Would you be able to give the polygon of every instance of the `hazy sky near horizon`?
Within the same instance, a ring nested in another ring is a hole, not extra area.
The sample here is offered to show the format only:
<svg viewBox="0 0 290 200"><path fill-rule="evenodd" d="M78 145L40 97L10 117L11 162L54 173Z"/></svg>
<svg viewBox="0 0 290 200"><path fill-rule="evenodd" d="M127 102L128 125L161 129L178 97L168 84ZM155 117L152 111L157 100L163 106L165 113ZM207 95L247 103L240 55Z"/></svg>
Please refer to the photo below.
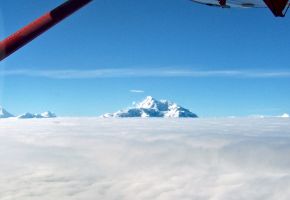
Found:
<svg viewBox="0 0 290 200"><path fill-rule="evenodd" d="M276 19L268 9L218 9L195 4L187 0L171 0L121 1L95 0L88 6L55 27L10 57L0 64L0 104L14 114L51 110L62 116L94 116L131 106L132 101L138 101L149 95L159 99L168 99L176 102L201 116L241 116L257 114L274 115L290 112L290 64L288 59L290 50L290 16ZM7 36L62 2L62 0L41 1L31 0L0 0L0 38Z"/></svg>

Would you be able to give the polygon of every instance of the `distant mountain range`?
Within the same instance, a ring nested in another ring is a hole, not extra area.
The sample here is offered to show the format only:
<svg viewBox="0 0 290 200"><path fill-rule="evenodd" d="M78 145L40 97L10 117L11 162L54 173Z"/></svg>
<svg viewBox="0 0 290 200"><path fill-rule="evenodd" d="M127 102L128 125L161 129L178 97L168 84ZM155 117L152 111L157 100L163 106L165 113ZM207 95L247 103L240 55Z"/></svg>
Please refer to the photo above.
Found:
<svg viewBox="0 0 290 200"><path fill-rule="evenodd" d="M153 117L174 118L197 118L198 116L194 113L193 113L189 110L178 105L176 103L165 100L157 100L151 96L147 96L144 100L139 103L136 104L135 107L118 111L114 113L108 113L101 116L102 117L107 118L114 117L118 118L129 117L137 117L146 118Z"/></svg>
<svg viewBox="0 0 290 200"><path fill-rule="evenodd" d="M136 104L132 107L127 109L120 110L114 113L106 113L100 117L107 118L128 118L132 117L141 118L149 118L153 117L166 118L195 118L199 117L188 109L184 108L173 102L166 100L157 100L151 96L147 96L144 100ZM29 119L36 118L55 118L57 115L49 111L38 114L33 114L28 112L20 115L16 116L12 114L5 109L0 106L0 119L7 118ZM278 116L251 115L247 117L254 118L267 118L271 117L286 118L290 118L290 115L286 113Z"/></svg>
<svg viewBox="0 0 290 200"><path fill-rule="evenodd" d="M18 116L17 118L23 119L38 118L53 118L57 116L53 113L48 111L40 114L36 114L26 113Z"/></svg>
<svg viewBox="0 0 290 200"><path fill-rule="evenodd" d="M57 116L53 113L49 111L45 112L44 112L40 114L36 114L26 113L18 116L15 118L23 119L40 118L53 118ZM5 108L0 107L0 118L7 118L16 117L10 113L4 109Z"/></svg>

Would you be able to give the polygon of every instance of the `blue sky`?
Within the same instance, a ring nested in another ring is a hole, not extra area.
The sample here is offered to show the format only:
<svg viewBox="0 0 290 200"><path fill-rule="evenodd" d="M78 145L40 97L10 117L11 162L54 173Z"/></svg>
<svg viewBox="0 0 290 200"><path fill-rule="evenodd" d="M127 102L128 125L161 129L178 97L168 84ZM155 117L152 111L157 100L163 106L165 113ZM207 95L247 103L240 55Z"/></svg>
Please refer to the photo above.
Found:
<svg viewBox="0 0 290 200"><path fill-rule="evenodd" d="M96 0L91 4L52 29L10 57L0 64L0 104L15 115L28 111L35 112L50 110L62 116L95 116L130 106L133 101L138 101L149 95L159 99L168 99L186 107L201 116L243 116L255 114L278 115L286 112L290 113L290 64L288 59L290 50L290 16L283 18L274 18L271 12L266 9L218 9L195 4L187 0L169 0L124 1ZM2 0L0 10L0 38L7 36L62 2L61 0L42 1L32 0ZM130 90L143 90L143 93L130 92Z"/></svg>

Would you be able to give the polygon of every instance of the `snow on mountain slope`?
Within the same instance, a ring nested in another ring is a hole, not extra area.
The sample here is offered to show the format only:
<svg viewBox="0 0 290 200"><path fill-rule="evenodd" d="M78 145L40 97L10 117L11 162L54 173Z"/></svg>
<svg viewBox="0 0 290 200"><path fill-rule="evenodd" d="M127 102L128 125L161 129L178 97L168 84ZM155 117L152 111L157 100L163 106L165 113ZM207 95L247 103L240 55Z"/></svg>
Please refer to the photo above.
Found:
<svg viewBox="0 0 290 200"><path fill-rule="evenodd" d="M49 111L45 112L44 112L40 114L41 118L52 118L56 117L56 114Z"/></svg>
<svg viewBox="0 0 290 200"><path fill-rule="evenodd" d="M289 118L290 117L289 114L285 113L279 117L285 118Z"/></svg>
<svg viewBox="0 0 290 200"><path fill-rule="evenodd" d="M25 119L38 118L53 118L57 116L53 113L49 111L39 114L36 114L26 113L18 116L17 118L21 119Z"/></svg>
<svg viewBox="0 0 290 200"><path fill-rule="evenodd" d="M24 119L35 118L35 115L30 113L26 113L21 115L20 115L16 118Z"/></svg>
<svg viewBox="0 0 290 200"><path fill-rule="evenodd" d="M13 115L6 111L4 108L0 107L0 118L6 118L13 117Z"/></svg>
<svg viewBox="0 0 290 200"><path fill-rule="evenodd" d="M135 107L123 110L118 111L114 113L108 113L101 116L104 117L140 117L144 118L151 117L155 117L174 118L183 118L187 117L190 118L194 118L198 117L198 116L187 109L184 108L180 106L175 103L165 100L157 100L150 96L149 96L139 103L137 103Z"/></svg>

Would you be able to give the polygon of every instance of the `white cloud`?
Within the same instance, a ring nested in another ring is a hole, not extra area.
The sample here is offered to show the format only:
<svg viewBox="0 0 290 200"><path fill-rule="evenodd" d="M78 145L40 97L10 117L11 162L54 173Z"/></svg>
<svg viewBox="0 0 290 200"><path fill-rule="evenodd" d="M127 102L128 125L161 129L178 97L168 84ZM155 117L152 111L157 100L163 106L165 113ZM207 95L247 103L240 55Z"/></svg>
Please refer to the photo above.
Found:
<svg viewBox="0 0 290 200"><path fill-rule="evenodd" d="M153 200L198 199L202 200L213 199L251 199L288 200L290 196L290 125L289 120L279 118L249 119L192 119L188 120L176 119L172 120L157 119L145 120L131 119L62 118L43 120L1 120L0 133L0 178L0 199L6 199L37 200L41 199L52 200L57 199L68 200L85 199L89 200L98 199L110 200L116 199L136 200L134 199Z"/></svg>
<svg viewBox="0 0 290 200"><path fill-rule="evenodd" d="M290 71L272 71L240 70L200 70L172 69L157 68L151 69L126 68L124 69L106 69L84 70L21 70L4 70L0 71L0 76L19 76L42 77L56 79L77 79L100 78L128 77L194 77L221 77L244 78L290 78Z"/></svg>
<svg viewBox="0 0 290 200"><path fill-rule="evenodd" d="M131 89L130 92L133 93L144 93L144 91L142 90Z"/></svg>

